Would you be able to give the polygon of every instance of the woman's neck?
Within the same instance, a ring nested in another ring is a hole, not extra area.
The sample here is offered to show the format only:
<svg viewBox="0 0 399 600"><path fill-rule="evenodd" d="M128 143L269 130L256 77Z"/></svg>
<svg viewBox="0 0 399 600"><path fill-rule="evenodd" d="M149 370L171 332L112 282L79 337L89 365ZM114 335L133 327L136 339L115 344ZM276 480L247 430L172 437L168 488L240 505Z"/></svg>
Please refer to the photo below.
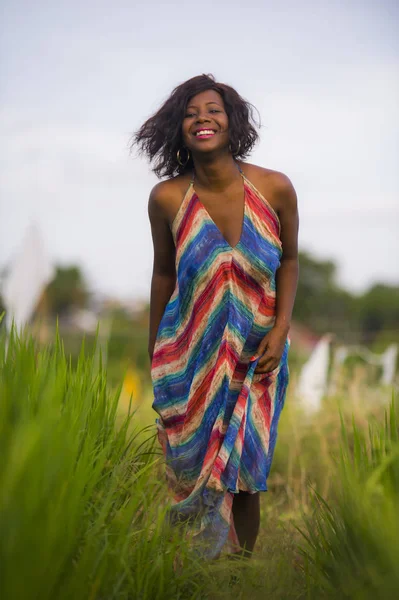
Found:
<svg viewBox="0 0 399 600"><path fill-rule="evenodd" d="M223 191L231 185L240 175L237 165L231 154L226 154L216 157L209 157L209 160L203 160L202 156L200 161L193 156L194 163L195 179L197 187L206 188L215 191Z"/></svg>

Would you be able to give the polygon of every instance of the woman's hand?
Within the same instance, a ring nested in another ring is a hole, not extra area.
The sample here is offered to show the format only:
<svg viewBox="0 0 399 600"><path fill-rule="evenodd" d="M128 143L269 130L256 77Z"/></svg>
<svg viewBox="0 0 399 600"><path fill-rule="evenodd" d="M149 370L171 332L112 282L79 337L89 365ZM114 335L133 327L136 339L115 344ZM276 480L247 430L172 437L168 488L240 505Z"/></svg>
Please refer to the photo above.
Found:
<svg viewBox="0 0 399 600"><path fill-rule="evenodd" d="M262 340L255 356L260 356L260 359L254 373L269 373L278 367L284 350L285 343L287 338L288 332L285 328L283 329L276 326L270 330Z"/></svg>

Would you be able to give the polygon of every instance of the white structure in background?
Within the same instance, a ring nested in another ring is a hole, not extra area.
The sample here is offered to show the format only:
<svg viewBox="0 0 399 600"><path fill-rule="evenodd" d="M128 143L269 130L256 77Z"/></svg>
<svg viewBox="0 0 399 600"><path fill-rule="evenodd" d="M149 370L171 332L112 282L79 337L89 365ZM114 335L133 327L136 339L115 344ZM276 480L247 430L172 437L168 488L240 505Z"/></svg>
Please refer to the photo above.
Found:
<svg viewBox="0 0 399 600"><path fill-rule="evenodd" d="M342 365L348 355L362 357L367 363L374 365L381 366L382 370L381 383L384 385L391 385L394 383L396 367L396 363L398 354L398 347L396 344L392 344L381 354L376 354L361 346L349 347L341 347L337 349L334 361L334 367L337 368Z"/></svg>
<svg viewBox="0 0 399 600"><path fill-rule="evenodd" d="M327 393L328 371L330 356L330 351L331 335L327 334L320 339L308 360L303 367L300 374L298 384L297 393L307 413L310 413L319 410L322 398Z"/></svg>
<svg viewBox="0 0 399 600"><path fill-rule="evenodd" d="M71 319L73 325L78 329L83 332L92 334L95 333L98 325L98 319L96 315L92 312L86 309L82 309L74 312L74 313Z"/></svg>
<svg viewBox="0 0 399 600"><path fill-rule="evenodd" d="M333 376L330 382L328 377L330 358L330 345L333 337L329 333L320 339L308 360L303 367L299 377L297 393L307 413L317 412L320 408L323 396L335 394L336 388L336 383ZM397 344L392 344L381 354L376 354L361 346L339 346L334 352L332 372L336 373L342 366L348 356L361 356L367 363L382 367L381 383L385 385L394 385L398 348Z"/></svg>
<svg viewBox="0 0 399 600"><path fill-rule="evenodd" d="M24 327L31 317L40 298L43 289L54 276L54 268L47 254L39 228L35 223L30 223L18 252L5 279L2 292L6 310L6 328L10 329L13 319L18 330Z"/></svg>
<svg viewBox="0 0 399 600"><path fill-rule="evenodd" d="M396 367L398 352L398 346L395 344L391 344L387 349L380 357L381 364L383 369L382 380L381 380L384 385L392 385L394 382Z"/></svg>

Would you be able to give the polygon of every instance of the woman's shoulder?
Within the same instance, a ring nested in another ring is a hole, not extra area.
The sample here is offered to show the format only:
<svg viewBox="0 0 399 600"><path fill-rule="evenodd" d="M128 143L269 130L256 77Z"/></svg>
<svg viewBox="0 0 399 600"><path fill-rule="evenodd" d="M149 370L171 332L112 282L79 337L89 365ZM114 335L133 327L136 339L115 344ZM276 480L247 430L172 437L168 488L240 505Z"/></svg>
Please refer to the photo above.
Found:
<svg viewBox="0 0 399 600"><path fill-rule="evenodd" d="M285 174L279 171L258 166L250 163L240 162L240 166L245 176L250 182L269 202L278 214L281 209L287 206L296 206L297 200L295 189L289 177Z"/></svg>
<svg viewBox="0 0 399 600"><path fill-rule="evenodd" d="M182 175L179 175L162 181L157 183L152 189L150 194L150 198L152 198L156 201L161 201L165 198L169 198L177 194L183 190L185 191L189 185L191 180L191 174L186 174Z"/></svg>
<svg viewBox="0 0 399 600"><path fill-rule="evenodd" d="M275 188L278 190L284 190L293 187L290 178L285 174L279 171L244 162L240 162L240 166L245 176L257 187L257 183L263 186L264 185Z"/></svg>
<svg viewBox="0 0 399 600"><path fill-rule="evenodd" d="M167 217L170 221L170 215L176 212L187 190L191 180L191 174L183 174L164 180L156 184L151 190L149 200L149 209L151 212L161 210Z"/></svg>

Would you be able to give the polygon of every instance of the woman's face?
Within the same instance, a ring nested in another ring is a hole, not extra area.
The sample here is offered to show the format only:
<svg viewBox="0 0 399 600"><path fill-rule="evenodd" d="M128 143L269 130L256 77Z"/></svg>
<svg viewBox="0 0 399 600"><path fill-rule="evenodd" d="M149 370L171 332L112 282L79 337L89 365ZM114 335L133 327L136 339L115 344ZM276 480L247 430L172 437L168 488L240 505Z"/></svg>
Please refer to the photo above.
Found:
<svg viewBox="0 0 399 600"><path fill-rule="evenodd" d="M185 147L194 153L209 152L221 149L227 148L229 143L229 135L228 128L229 124L228 117L226 113L223 100L220 94L214 90L207 90L196 95L189 100L182 126L183 139Z"/></svg>

